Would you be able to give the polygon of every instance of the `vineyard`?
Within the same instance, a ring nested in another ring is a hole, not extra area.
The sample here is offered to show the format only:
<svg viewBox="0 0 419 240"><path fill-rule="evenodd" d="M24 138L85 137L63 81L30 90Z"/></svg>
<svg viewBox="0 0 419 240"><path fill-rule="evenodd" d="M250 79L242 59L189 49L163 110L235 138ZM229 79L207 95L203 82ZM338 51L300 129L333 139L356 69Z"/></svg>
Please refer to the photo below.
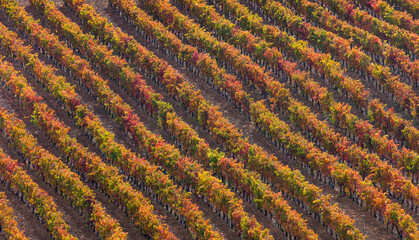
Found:
<svg viewBox="0 0 419 240"><path fill-rule="evenodd" d="M413 0L42 0L0 0L0 239L60 239L64 240L117 239L238 239L386 239L419 239L419 3Z"/></svg>

